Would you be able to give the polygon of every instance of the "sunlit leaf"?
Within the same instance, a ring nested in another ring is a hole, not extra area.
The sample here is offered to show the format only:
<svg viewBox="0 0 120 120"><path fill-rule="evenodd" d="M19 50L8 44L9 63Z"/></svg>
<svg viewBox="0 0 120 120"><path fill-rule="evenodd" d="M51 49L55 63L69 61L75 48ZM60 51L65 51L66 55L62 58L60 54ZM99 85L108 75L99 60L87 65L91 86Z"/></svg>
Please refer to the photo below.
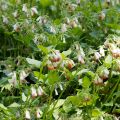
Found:
<svg viewBox="0 0 120 120"><path fill-rule="evenodd" d="M6 107L2 104L0 102L0 109L7 110L7 107Z"/></svg>
<svg viewBox="0 0 120 120"><path fill-rule="evenodd" d="M46 7L50 6L52 1L50 0L40 0L40 4L44 7Z"/></svg>
<svg viewBox="0 0 120 120"><path fill-rule="evenodd" d="M48 74L48 82L51 86L52 85L59 81L59 76L57 72L55 71L50 71Z"/></svg>
<svg viewBox="0 0 120 120"><path fill-rule="evenodd" d="M101 116L102 113L101 112L99 109L93 109L92 111L92 115L93 117L97 117Z"/></svg>
<svg viewBox="0 0 120 120"><path fill-rule="evenodd" d="M90 79L86 76L85 76L82 81L82 86L85 88L89 88L89 87L91 84Z"/></svg>
<svg viewBox="0 0 120 120"><path fill-rule="evenodd" d="M48 54L48 52L49 52L47 48L41 45L38 45L38 47L44 54Z"/></svg>
<svg viewBox="0 0 120 120"><path fill-rule="evenodd" d="M7 107L19 107L21 106L17 103L15 102L10 105Z"/></svg>
<svg viewBox="0 0 120 120"><path fill-rule="evenodd" d="M65 51L62 52L63 55L66 56L70 55L72 51L71 50L70 48L69 50Z"/></svg>
<svg viewBox="0 0 120 120"><path fill-rule="evenodd" d="M113 56L109 55L105 58L104 65L108 68L110 68L112 64L112 57Z"/></svg>
<svg viewBox="0 0 120 120"><path fill-rule="evenodd" d="M22 100L25 102L27 98L23 92L22 95Z"/></svg>
<svg viewBox="0 0 120 120"><path fill-rule="evenodd" d="M38 68L40 68L41 62L42 61L34 60L36 59L26 58L27 62L32 65Z"/></svg>

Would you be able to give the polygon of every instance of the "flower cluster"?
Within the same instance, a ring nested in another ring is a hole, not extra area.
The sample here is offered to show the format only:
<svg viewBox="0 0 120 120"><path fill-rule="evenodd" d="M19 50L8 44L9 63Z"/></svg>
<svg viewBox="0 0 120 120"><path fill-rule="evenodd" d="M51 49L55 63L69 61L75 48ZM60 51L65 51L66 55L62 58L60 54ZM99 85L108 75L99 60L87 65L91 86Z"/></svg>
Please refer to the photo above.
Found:
<svg viewBox="0 0 120 120"><path fill-rule="evenodd" d="M56 50L54 50L48 55L49 61L48 59L47 64L48 70L52 70L56 69L59 65L62 59L62 57L60 51Z"/></svg>
<svg viewBox="0 0 120 120"><path fill-rule="evenodd" d="M44 92L41 86L40 85L37 89L37 91L35 87L31 87L31 96L32 98L36 98L37 96L41 96L45 93Z"/></svg>
<svg viewBox="0 0 120 120"><path fill-rule="evenodd" d="M42 111L38 108L36 108L35 115L37 119L41 118L42 116ZM31 115L29 110L26 110L25 113L25 119L30 120L31 119Z"/></svg>

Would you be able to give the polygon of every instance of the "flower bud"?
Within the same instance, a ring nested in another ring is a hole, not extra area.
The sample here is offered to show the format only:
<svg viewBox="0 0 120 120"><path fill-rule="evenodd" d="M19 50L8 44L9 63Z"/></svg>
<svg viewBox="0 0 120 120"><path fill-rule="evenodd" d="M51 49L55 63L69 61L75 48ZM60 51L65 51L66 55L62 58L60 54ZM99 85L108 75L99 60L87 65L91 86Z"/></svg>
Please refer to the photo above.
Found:
<svg viewBox="0 0 120 120"><path fill-rule="evenodd" d="M77 25L78 23L78 18L76 17L75 16L74 20Z"/></svg>
<svg viewBox="0 0 120 120"><path fill-rule="evenodd" d="M57 97L58 93L58 92L56 88L55 89L55 94Z"/></svg>
<svg viewBox="0 0 120 120"><path fill-rule="evenodd" d="M94 55L95 60L99 60L101 57L102 56L98 53L100 52L95 52Z"/></svg>
<svg viewBox="0 0 120 120"><path fill-rule="evenodd" d="M118 59L116 59L113 64L113 69L120 72L120 60Z"/></svg>
<svg viewBox="0 0 120 120"><path fill-rule="evenodd" d="M36 118L40 118L41 116L40 109L37 109L36 112Z"/></svg>
<svg viewBox="0 0 120 120"><path fill-rule="evenodd" d="M102 85L103 83L103 81L97 74L94 79L94 84L97 85Z"/></svg>
<svg viewBox="0 0 120 120"><path fill-rule="evenodd" d="M54 52L49 55L50 57L51 62L59 62L61 59L62 58L60 52L58 50L54 50L56 51L52 51Z"/></svg>
<svg viewBox="0 0 120 120"><path fill-rule="evenodd" d="M50 28L50 32L54 34L56 33L56 31L54 27L52 25Z"/></svg>
<svg viewBox="0 0 120 120"><path fill-rule="evenodd" d="M105 18L105 13L103 12L101 12L99 16L100 21L101 20L104 20Z"/></svg>
<svg viewBox="0 0 120 120"><path fill-rule="evenodd" d="M79 4L80 4L80 0L76 0L76 3Z"/></svg>
<svg viewBox="0 0 120 120"><path fill-rule="evenodd" d="M27 109L25 112L25 118L28 120L30 120L31 119L30 114L30 113Z"/></svg>
<svg viewBox="0 0 120 120"><path fill-rule="evenodd" d="M58 62L54 62L53 65L55 69L57 68L58 64Z"/></svg>
<svg viewBox="0 0 120 120"><path fill-rule="evenodd" d="M72 28L76 28L77 26L77 25L75 21L72 21L71 20L70 25Z"/></svg>
<svg viewBox="0 0 120 120"><path fill-rule="evenodd" d="M62 92L63 88L62 84L59 84L60 89Z"/></svg>
<svg viewBox="0 0 120 120"><path fill-rule="evenodd" d="M27 13L28 12L27 5L25 4L23 4L22 11Z"/></svg>
<svg viewBox="0 0 120 120"><path fill-rule="evenodd" d="M33 16L38 14L38 12L36 8L37 7L32 7L31 10L31 15Z"/></svg>
<svg viewBox="0 0 120 120"><path fill-rule="evenodd" d="M65 65L66 65L68 69L72 69L75 65L74 61L70 59L68 60L67 60Z"/></svg>
<svg viewBox="0 0 120 120"><path fill-rule="evenodd" d="M18 84L17 81L17 77L16 72L13 72L13 74L12 72L10 76L12 76L12 78L8 80L10 84L11 83L14 87L15 86Z"/></svg>
<svg viewBox="0 0 120 120"><path fill-rule="evenodd" d="M31 94L32 98L33 98L37 97L37 93L35 88L33 87L31 87Z"/></svg>
<svg viewBox="0 0 120 120"><path fill-rule="evenodd" d="M16 19L19 15L18 16L18 11L15 11L13 14L13 15Z"/></svg>
<svg viewBox="0 0 120 120"><path fill-rule="evenodd" d="M84 102L87 102L91 100L90 96L84 96Z"/></svg>
<svg viewBox="0 0 120 120"><path fill-rule="evenodd" d="M118 58L116 57L120 57L120 49L118 48L111 50L113 57Z"/></svg>
<svg viewBox="0 0 120 120"><path fill-rule="evenodd" d="M55 69L51 61L49 60L48 59L47 64L48 70L54 70Z"/></svg>
<svg viewBox="0 0 120 120"><path fill-rule="evenodd" d="M23 82L24 82L25 78L29 75L27 74L26 74L24 70L20 72L20 81Z"/></svg>
<svg viewBox="0 0 120 120"><path fill-rule="evenodd" d="M66 24L62 24L61 31L62 33L63 31L63 33L67 31Z"/></svg>
<svg viewBox="0 0 120 120"><path fill-rule="evenodd" d="M48 70L54 70L55 69L53 65L48 65L47 68L48 66Z"/></svg>
<svg viewBox="0 0 120 120"><path fill-rule="evenodd" d="M58 56L54 53L50 55L50 58L51 62L57 62L58 57L56 57Z"/></svg>
<svg viewBox="0 0 120 120"><path fill-rule="evenodd" d="M5 11L8 9L8 4L3 3L2 5L1 3L1 8L4 12Z"/></svg>
<svg viewBox="0 0 120 120"><path fill-rule="evenodd" d="M79 63L84 64L85 62L82 56L80 55L78 55L78 62L81 62Z"/></svg>
<svg viewBox="0 0 120 120"><path fill-rule="evenodd" d="M101 45L100 50L101 57L102 55L104 58L105 54L103 47Z"/></svg>
<svg viewBox="0 0 120 120"><path fill-rule="evenodd" d="M3 19L3 23L7 25L9 22L7 17L3 16L2 15Z"/></svg>
<svg viewBox="0 0 120 120"><path fill-rule="evenodd" d="M39 86L37 90L37 92L38 96L42 96L44 93L43 89Z"/></svg>
<svg viewBox="0 0 120 120"><path fill-rule="evenodd" d="M20 30L20 27L18 23L17 23L13 25L13 30L17 32L21 31Z"/></svg>
<svg viewBox="0 0 120 120"><path fill-rule="evenodd" d="M66 24L69 24L70 23L70 19L68 18L66 18Z"/></svg>
<svg viewBox="0 0 120 120"><path fill-rule="evenodd" d="M105 68L106 69L102 68L104 69L99 73L100 78L102 78L104 80L108 78L109 76L109 70Z"/></svg>
<svg viewBox="0 0 120 120"><path fill-rule="evenodd" d="M42 16L40 16L35 20L38 22L42 23Z"/></svg>

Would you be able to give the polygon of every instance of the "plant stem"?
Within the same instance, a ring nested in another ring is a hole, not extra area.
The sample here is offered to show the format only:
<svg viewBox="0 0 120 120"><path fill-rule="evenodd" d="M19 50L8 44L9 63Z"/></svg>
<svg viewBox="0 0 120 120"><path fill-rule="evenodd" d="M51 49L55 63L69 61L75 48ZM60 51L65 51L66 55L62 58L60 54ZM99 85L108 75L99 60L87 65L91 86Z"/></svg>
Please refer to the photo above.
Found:
<svg viewBox="0 0 120 120"><path fill-rule="evenodd" d="M44 115L43 116L43 120L46 120L46 115L48 111L51 104L52 96L52 94L54 90L54 85L52 85L52 90L51 88L50 94L48 106L46 110L45 111Z"/></svg>
<svg viewBox="0 0 120 120"><path fill-rule="evenodd" d="M102 9L101 0L98 0L99 4L99 6L102 12Z"/></svg>
<svg viewBox="0 0 120 120"><path fill-rule="evenodd" d="M107 103L111 98L118 85L120 81L120 75L119 78L117 82L113 88L111 92L106 101Z"/></svg>

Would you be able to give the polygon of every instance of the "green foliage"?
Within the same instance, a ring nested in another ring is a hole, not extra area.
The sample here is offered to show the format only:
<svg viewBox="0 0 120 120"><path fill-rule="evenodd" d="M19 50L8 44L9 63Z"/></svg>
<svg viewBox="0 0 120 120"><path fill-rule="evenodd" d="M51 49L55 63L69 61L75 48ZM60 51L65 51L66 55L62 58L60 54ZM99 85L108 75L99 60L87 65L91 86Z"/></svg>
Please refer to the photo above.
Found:
<svg viewBox="0 0 120 120"><path fill-rule="evenodd" d="M37 119L44 120L103 120L101 119L109 120L118 119L117 116L120 116L120 73L120 27L119 23L120 17L119 11L120 3L115 0L112 1L100 0L31 0L0 0L0 53L0 120L17 120L29 119L33 120Z"/></svg>

